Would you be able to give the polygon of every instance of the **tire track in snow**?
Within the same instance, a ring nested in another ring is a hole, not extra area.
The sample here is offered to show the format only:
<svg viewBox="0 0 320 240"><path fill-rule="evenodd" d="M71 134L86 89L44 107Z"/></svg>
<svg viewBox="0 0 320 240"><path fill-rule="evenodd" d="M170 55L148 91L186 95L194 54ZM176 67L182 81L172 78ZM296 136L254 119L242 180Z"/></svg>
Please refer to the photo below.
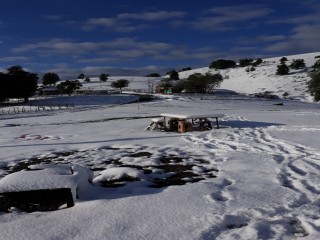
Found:
<svg viewBox="0 0 320 240"><path fill-rule="evenodd" d="M274 127L268 128L252 128L220 130L216 130L212 131L207 134L191 135L185 136L185 140L194 144L204 152L214 156L213 161L219 165L228 160L226 156L229 152L243 152L251 154L266 154L271 156L278 172L278 181L283 187L287 187L296 193L296 197L290 201L284 203L283 210L269 209L265 207L249 209L244 209L241 214L232 211L221 216L210 213L204 217L204 221L208 227L203 233L202 237L205 239L226 239L231 235L239 233L239 237L245 232L255 232L257 236L266 237L260 229L269 228L271 232L276 232L280 239L285 236L302 237L308 236L311 230L316 228L314 225L314 219L319 219L320 215L317 211L319 202L318 197L320 193L320 154L314 149L303 145L273 137L268 130L278 130ZM229 187L232 182L237 182L230 179L219 179L223 182L224 180L230 183L217 185L221 190L204 197L210 201L219 202L226 206L229 200L233 200ZM277 229L281 224L283 226L284 232ZM217 158L225 158L223 162L214 160ZM257 214L250 214L250 211L256 211ZM250 215L244 219L243 216ZM264 218L258 217L256 216L264 216Z"/></svg>
<svg viewBox="0 0 320 240"><path fill-rule="evenodd" d="M203 151L222 156L229 152L243 152L251 154L264 154L271 155L278 167L278 179L282 186L289 188L301 195L296 203L291 203L292 207L302 203L309 203L316 200L320 191L320 176L318 178L320 166L320 154L315 150L306 146L292 142L287 141L273 137L268 131L268 128L242 128L244 129L215 130L205 135L190 135L185 137L185 140L191 142L199 147L203 148ZM273 131L277 128L273 127L270 127Z"/></svg>

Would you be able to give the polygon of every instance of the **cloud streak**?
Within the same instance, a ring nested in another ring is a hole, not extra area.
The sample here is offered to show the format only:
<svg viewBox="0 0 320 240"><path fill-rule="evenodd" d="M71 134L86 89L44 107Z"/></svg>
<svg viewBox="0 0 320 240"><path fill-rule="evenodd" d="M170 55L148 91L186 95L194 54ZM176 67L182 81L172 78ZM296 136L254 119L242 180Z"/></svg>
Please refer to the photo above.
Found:
<svg viewBox="0 0 320 240"><path fill-rule="evenodd" d="M199 18L192 24L194 28L199 29L213 31L227 31L236 29L239 27L239 23L247 21L252 21L263 18L271 14L274 10L261 4L243 4L243 5L220 7L216 7L208 10L206 13L207 16Z"/></svg>
<svg viewBox="0 0 320 240"><path fill-rule="evenodd" d="M104 28L108 30L112 30L120 32L131 32L146 29L151 27L151 22L157 22L166 20L170 20L184 18L188 13L181 11L157 11L155 12L129 13L120 13L114 17L108 18L91 18L86 21L82 28L84 30L90 31L100 27Z"/></svg>
<svg viewBox="0 0 320 240"><path fill-rule="evenodd" d="M273 52L279 52L294 51L299 53L306 52L312 52L316 50L314 49L319 49L320 31L318 31L320 28L320 24L314 25L315 24L311 24L307 25L302 25L298 26L293 29L293 34L288 37L286 41L281 41L274 44L272 44L267 47L266 46L266 51Z"/></svg>
<svg viewBox="0 0 320 240"><path fill-rule="evenodd" d="M28 57L20 56L13 56L9 57L1 57L0 60L2 62L12 62L21 61L25 61L29 59Z"/></svg>

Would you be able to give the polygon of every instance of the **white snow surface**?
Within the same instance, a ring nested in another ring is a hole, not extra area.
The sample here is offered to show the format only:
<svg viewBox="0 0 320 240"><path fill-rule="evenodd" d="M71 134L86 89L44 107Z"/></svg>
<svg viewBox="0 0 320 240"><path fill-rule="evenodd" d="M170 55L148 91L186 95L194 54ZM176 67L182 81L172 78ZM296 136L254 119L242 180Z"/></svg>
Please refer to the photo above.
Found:
<svg viewBox="0 0 320 240"><path fill-rule="evenodd" d="M320 126L320 105L309 102L310 98L305 91L306 72L297 72L282 78L274 75L279 58L269 59L254 72L247 74L244 69L225 70L220 73L229 76L220 87L239 92L252 93L270 90L279 93L287 90L293 98L302 100L267 100L252 98L236 98L213 99L209 96L183 95L171 95L148 102L134 102L138 97L127 95L102 95L92 96L50 97L30 100L33 105L75 104L70 108L56 108L15 113L5 111L0 113L0 182L11 177L6 170L33 159L52 159L53 163L78 166L79 177L85 172L90 179L94 178L94 184L89 185L87 179L78 179L83 185L74 207L48 212L25 213L13 208L10 213L0 213L0 239L160 239L320 239L320 144L319 140ZM145 130L153 118L167 112L178 114L211 113L224 115L220 122L220 129L215 128L209 131L178 133ZM183 166L193 165L188 171L201 176L200 181L158 188L152 188L152 179L168 177L173 173L164 173L157 168L163 158L170 156L177 157ZM120 179L125 176L141 179L115 188L105 188L96 183ZM295 59L304 58L309 67L318 53L290 56ZM93 177L85 168L93 170ZM179 74L190 74L198 69ZM213 170L215 177L209 177Z"/></svg>
<svg viewBox="0 0 320 240"><path fill-rule="evenodd" d="M137 178L140 177L141 179L142 172L138 170L133 168L125 167L112 167L114 168L109 168L101 172L100 173L94 180L94 182L106 181L121 179L121 178L129 176L133 178Z"/></svg>
<svg viewBox="0 0 320 240"><path fill-rule="evenodd" d="M319 200L320 188L320 145L318 139L320 128L320 105L305 102L282 100L283 105L274 105L277 101L253 99L249 100L214 100L184 96L173 96L156 100L151 102L124 104L123 99L132 100L127 96L117 95L119 104L114 104L114 96L110 96L110 105L105 96L103 104L85 105L87 96L77 97L78 101L74 108L38 111L15 114L1 114L0 127L1 169L0 176L6 178L6 167L14 167L22 161L34 158L55 159L59 164L68 163L79 165L93 169L96 180L100 176L107 179L120 177L125 174L141 178L122 187L114 188L104 188L96 184L91 185L82 192L74 207L50 212L25 213L13 208L11 213L0 213L0 227L1 239L183 239L320 239L320 204ZM165 112L183 113L200 111L224 114L221 123L221 128L208 131L179 133L144 130L153 118ZM160 188L150 188L150 179L162 175L155 171L148 175L134 166L147 168L158 165L161 158L169 155L183 157L183 164L194 163L191 172L203 175L203 180L197 182ZM212 169L217 169L216 178L207 178L206 173ZM148 152L151 156L143 155L132 155L141 152ZM91 102L95 102L95 96L90 96Z"/></svg>

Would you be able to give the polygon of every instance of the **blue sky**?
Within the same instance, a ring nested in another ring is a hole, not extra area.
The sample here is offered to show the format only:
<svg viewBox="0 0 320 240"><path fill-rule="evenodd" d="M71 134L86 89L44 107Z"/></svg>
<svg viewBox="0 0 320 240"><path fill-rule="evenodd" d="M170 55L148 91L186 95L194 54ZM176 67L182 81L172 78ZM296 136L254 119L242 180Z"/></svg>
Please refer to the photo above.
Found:
<svg viewBox="0 0 320 240"><path fill-rule="evenodd" d="M173 0L58 0L52 1L34 0L30 1L18 0L5 0L1 2L0 29L0 72L13 65L20 65L27 70L41 74L48 72L56 72L63 78L74 77L82 72L89 76L105 73L112 75L142 75L155 72L164 73L168 70L189 67L194 68L208 66L212 61L220 58L237 60L241 58L252 58L288 55L319 51L320 33L320 0L277 0L255 1Z"/></svg>

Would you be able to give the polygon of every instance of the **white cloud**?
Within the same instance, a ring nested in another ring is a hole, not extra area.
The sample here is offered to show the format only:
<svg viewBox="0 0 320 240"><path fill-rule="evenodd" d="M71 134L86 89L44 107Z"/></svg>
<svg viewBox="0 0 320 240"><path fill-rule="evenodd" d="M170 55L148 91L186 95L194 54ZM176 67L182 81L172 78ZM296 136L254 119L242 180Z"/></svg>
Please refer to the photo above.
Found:
<svg viewBox="0 0 320 240"><path fill-rule="evenodd" d="M275 52L312 52L319 51L320 31L320 24L314 25L309 24L311 25L302 25L298 26L293 29L293 34L286 39L288 40L269 45L266 49L266 51Z"/></svg>
<svg viewBox="0 0 320 240"><path fill-rule="evenodd" d="M114 27L117 23L116 19L112 18L91 18L87 20L85 27L89 29L90 31L90 28L94 28L98 26L109 27Z"/></svg>
<svg viewBox="0 0 320 240"><path fill-rule="evenodd" d="M269 21L268 22L268 23L275 24L294 24L298 25L313 24L319 24L320 22L320 4L317 0L317 2L313 1L299 1L299 4L301 4L301 7L308 9L308 14L301 14L289 15L284 18L285 17L276 18Z"/></svg>
<svg viewBox="0 0 320 240"><path fill-rule="evenodd" d="M253 47L255 46L251 47L246 47L246 46L244 47L234 47L229 50L232 52L245 52L257 50L258 47Z"/></svg>
<svg viewBox="0 0 320 240"><path fill-rule="evenodd" d="M222 7L217 7L207 10L207 17L202 17L198 19L192 24L194 28L198 29L202 29L210 31L225 31L232 30L238 28L241 22L263 18L269 15L274 11L272 9L260 4L244 4L242 5Z"/></svg>
<svg viewBox="0 0 320 240"><path fill-rule="evenodd" d="M281 41L286 39L287 37L283 35L262 35L260 36L259 36L255 39L259 42L266 42Z"/></svg>
<svg viewBox="0 0 320 240"><path fill-rule="evenodd" d="M77 56L82 55L99 55L104 54L112 57L125 58L127 57L134 58L150 55L150 56L158 54L159 52L168 51L175 48L175 46L167 43L158 42L154 42L138 41L133 38L120 38L111 41L93 42L77 42L60 39L54 39L37 43L27 44L17 47L12 50L15 53L21 53L32 52L37 54L40 56L50 56L61 55L61 54Z"/></svg>
<svg viewBox="0 0 320 240"><path fill-rule="evenodd" d="M301 16L297 16L293 17L285 18L270 20L269 23L280 24L278 23L291 24L299 24L310 23L319 22L320 20L320 18L319 13L317 14L312 14Z"/></svg>
<svg viewBox="0 0 320 240"><path fill-rule="evenodd" d="M131 32L146 29L151 27L150 22L177 19L182 18L188 14L186 12L178 11L158 11L154 12L130 13L121 13L114 17L108 18L89 18L83 26L82 29L87 31L92 30L98 27L102 27L108 30L114 30L120 32ZM139 20L140 22L134 22L131 20Z"/></svg>
<svg viewBox="0 0 320 240"><path fill-rule="evenodd" d="M150 21L159 21L167 19L171 19L182 18L186 16L187 14L186 12L180 11L170 11L172 12L164 11L160 11L156 12L152 12L136 13L123 13L118 15L117 18L120 19L134 19Z"/></svg>
<svg viewBox="0 0 320 240"><path fill-rule="evenodd" d="M219 16L222 21L243 21L258 18L264 17L268 15L274 11L272 9L260 4L244 4L242 5L232 6L220 7L216 7L209 10L208 11L208 12Z"/></svg>
<svg viewBox="0 0 320 240"><path fill-rule="evenodd" d="M11 62L20 61L24 61L29 59L28 57L18 56L13 56L9 57L1 57L0 60L2 62Z"/></svg>
<svg viewBox="0 0 320 240"><path fill-rule="evenodd" d="M99 63L106 64L123 62L136 61L139 59L169 60L176 59L187 59L188 57L187 52L191 50L181 50L183 47L161 42L139 41L134 38L121 38L110 41L92 42L78 42L61 39L52 39L48 41L37 42L31 44L27 44L17 47L12 50L16 54L30 54L41 57L58 57L65 56L73 58L72 61L80 63L96 64Z"/></svg>
<svg viewBox="0 0 320 240"><path fill-rule="evenodd" d="M64 18L62 16L58 15L44 15L44 18L50 20L56 21L57 20L61 20Z"/></svg>
<svg viewBox="0 0 320 240"><path fill-rule="evenodd" d="M89 63L93 64L94 63L113 63L121 61L121 59L120 58L108 57L100 57L96 58L87 58L78 60L79 63Z"/></svg>
<svg viewBox="0 0 320 240"><path fill-rule="evenodd" d="M151 25L145 24L137 24L133 25L128 21L121 21L115 18L92 18L87 20L87 21L82 28L84 30L89 31L93 30L98 27L102 27L108 30L114 30L120 32L131 32L145 29L149 27Z"/></svg>
<svg viewBox="0 0 320 240"><path fill-rule="evenodd" d="M21 46L11 49L15 53L30 52L34 52L40 55L49 55L72 54L84 54L102 51L102 50L111 48L122 47L128 47L133 46L137 42L132 38L120 38L112 41L92 42L78 42L62 39L53 39L46 41L38 42L30 44L25 44Z"/></svg>

